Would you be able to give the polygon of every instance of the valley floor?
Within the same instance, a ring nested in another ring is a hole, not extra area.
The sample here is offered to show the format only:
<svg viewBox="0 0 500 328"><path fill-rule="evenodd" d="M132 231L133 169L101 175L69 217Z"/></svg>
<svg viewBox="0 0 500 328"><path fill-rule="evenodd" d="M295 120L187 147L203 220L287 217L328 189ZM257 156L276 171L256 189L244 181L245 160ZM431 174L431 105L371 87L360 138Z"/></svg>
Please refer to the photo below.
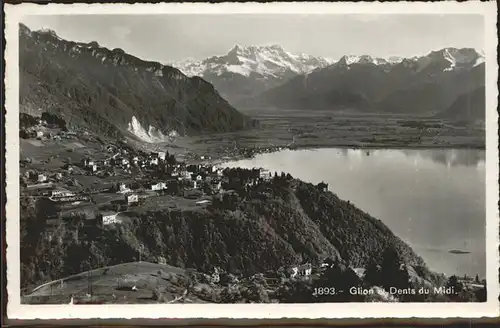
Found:
<svg viewBox="0 0 500 328"><path fill-rule="evenodd" d="M455 122L423 117L416 117L384 114L374 115L346 113L342 114L323 111L276 110L266 109L247 109L244 113L260 121L260 127L250 130L232 133L206 135L198 137L179 138L169 147L169 151L182 154L191 152L220 159L226 157L231 159L264 151L271 151L281 148L314 148L337 147L362 148L464 148L485 149L485 131L484 124L467 125L462 122Z"/></svg>

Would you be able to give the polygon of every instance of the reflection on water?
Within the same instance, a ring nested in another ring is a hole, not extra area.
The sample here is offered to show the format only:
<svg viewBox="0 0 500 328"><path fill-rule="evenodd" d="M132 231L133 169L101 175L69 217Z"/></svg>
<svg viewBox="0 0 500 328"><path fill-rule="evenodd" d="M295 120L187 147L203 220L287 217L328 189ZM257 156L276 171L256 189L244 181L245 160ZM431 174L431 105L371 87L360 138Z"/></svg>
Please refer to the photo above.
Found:
<svg viewBox="0 0 500 328"><path fill-rule="evenodd" d="M426 261L432 270L449 273L485 275L485 150L455 149L403 150L319 149L312 150L285 151L258 155L256 158L225 164L229 166L256 167L264 167L270 170L287 172L300 179L314 183L322 181L329 183L329 189L343 199L349 200L360 208L383 221L400 237L409 243ZM452 254L448 252L455 249L470 252L469 254Z"/></svg>
<svg viewBox="0 0 500 328"><path fill-rule="evenodd" d="M417 150L413 151L409 150L401 150L408 156L418 156L427 158L431 159L436 162L444 164L448 166L472 166L479 165L484 166L485 158L485 151L479 151L476 149L432 149L430 150Z"/></svg>

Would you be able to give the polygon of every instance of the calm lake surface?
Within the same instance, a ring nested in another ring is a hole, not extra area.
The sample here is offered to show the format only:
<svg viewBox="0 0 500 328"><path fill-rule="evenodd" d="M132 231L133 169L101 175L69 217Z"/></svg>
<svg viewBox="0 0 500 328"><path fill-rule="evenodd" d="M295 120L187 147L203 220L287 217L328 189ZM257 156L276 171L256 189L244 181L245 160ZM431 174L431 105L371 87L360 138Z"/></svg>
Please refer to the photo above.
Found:
<svg viewBox="0 0 500 328"><path fill-rule="evenodd" d="M465 274L484 277L486 268L485 243L485 151L464 149L402 150L390 149L378 150L330 149L284 151L261 154L252 159L225 163L224 166L249 168L260 167L279 172L286 172L302 180L313 183L325 182L329 183L329 190L337 194L341 199L348 200L364 211L381 220L397 235L410 244L415 251L423 257L431 270L448 274ZM467 254L450 254L450 249L471 252Z"/></svg>

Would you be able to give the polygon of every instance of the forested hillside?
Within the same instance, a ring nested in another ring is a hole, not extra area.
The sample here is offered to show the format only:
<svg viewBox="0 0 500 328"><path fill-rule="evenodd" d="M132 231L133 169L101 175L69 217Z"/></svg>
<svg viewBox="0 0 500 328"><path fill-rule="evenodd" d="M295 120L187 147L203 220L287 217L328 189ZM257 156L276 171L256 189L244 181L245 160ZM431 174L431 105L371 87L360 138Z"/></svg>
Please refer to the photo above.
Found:
<svg viewBox="0 0 500 328"><path fill-rule="evenodd" d="M250 127L256 123L236 110L221 97L211 84L198 77L189 78L176 69L156 62L145 61L126 53L120 49L111 50L100 46L97 42L81 43L60 39L53 31L31 31L21 23L19 36L20 94L20 111L39 116L43 111L59 115L68 122L72 129L79 128L89 130L101 135L116 137L131 134L148 139L159 139L174 134L193 134L215 132L233 131Z"/></svg>
<svg viewBox="0 0 500 328"><path fill-rule="evenodd" d="M93 268L138 260L140 251L143 260L155 261L163 257L169 265L192 268L205 272L217 266L231 272L241 272L248 275L269 270L276 270L282 266L306 262L319 263L326 258L341 259L353 267L365 267L371 259L380 260L384 251L388 249L394 249L407 264L428 279L429 272L422 259L413 252L411 248L396 236L380 221L320 187L284 176L277 176L269 182L252 189L241 189L220 199L215 195L211 206L199 210L158 209L138 210L129 222L109 228L85 225L85 217L77 217L59 226L50 241L43 233L45 222L42 203L27 199L22 200L21 235L22 280L24 285L35 284L81 272ZM245 180L245 170L236 170L236 175Z"/></svg>

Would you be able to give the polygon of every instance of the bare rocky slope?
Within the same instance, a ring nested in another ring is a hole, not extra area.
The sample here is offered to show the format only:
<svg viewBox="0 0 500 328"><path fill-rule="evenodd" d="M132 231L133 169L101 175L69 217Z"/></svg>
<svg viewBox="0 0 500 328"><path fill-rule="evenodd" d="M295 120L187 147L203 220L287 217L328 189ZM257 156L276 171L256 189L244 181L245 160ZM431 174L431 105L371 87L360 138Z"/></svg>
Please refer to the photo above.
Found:
<svg viewBox="0 0 500 328"><path fill-rule="evenodd" d="M169 136L178 135L233 131L247 128L256 123L238 111L219 95L212 85L199 77L188 78L177 69L154 62L147 62L126 53L120 49L109 49L102 47L95 41L87 44L63 40L52 31L31 31L20 23L19 39L20 75L20 111L39 116L43 111L59 115L67 121L70 128L89 130L99 134L116 137L126 135L134 136L145 141L162 141Z"/></svg>

